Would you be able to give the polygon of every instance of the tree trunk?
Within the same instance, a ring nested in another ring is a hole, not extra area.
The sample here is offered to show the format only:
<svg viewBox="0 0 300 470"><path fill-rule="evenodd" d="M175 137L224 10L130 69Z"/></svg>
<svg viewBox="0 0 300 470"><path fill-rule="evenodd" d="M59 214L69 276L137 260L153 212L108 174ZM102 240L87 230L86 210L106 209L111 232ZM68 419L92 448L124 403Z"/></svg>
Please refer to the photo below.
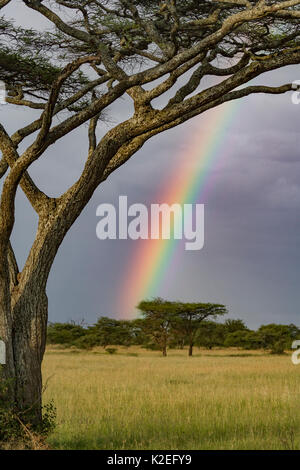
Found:
<svg viewBox="0 0 300 470"><path fill-rule="evenodd" d="M45 350L47 329L48 307L47 297L45 292L37 294L34 290L31 292L27 291L25 295L23 294L13 309L13 334L12 338L13 346L15 377L15 402L17 410L25 413L25 419L34 425L40 425L42 418L42 379L41 366Z"/></svg>
<svg viewBox="0 0 300 470"><path fill-rule="evenodd" d="M192 356L193 354L193 343L190 343L189 348L189 354L187 355Z"/></svg>
<svg viewBox="0 0 300 470"><path fill-rule="evenodd" d="M163 356L166 357L167 355L167 346L165 345L164 344L163 349L162 353L163 351Z"/></svg>
<svg viewBox="0 0 300 470"><path fill-rule="evenodd" d="M0 379L9 380L9 395L12 400L14 400L15 393L14 384L15 370L15 366L13 358L13 351L12 330L12 326L9 320L9 315L7 311L3 305L0 301L0 339L5 343L5 348L6 364L1 367L1 374Z"/></svg>
<svg viewBox="0 0 300 470"><path fill-rule="evenodd" d="M13 383L15 375L15 368L13 357L13 341L12 336L13 332L12 321L11 305L10 282L10 274L7 254L0 244L0 339L5 342L6 354L6 364L1 371L1 375L5 379L10 380L9 394L14 400L14 385Z"/></svg>
<svg viewBox="0 0 300 470"><path fill-rule="evenodd" d="M46 344L47 316L47 295L43 292L39 294L33 289L22 294L12 309L12 323L2 321L6 316L2 307L0 311L1 326L0 335L4 340L6 347L6 354L7 362L3 368L5 378L10 380L11 384L9 391L9 400L16 410L21 413L24 421L31 424L35 427L41 424L42 416L42 381L41 366Z"/></svg>

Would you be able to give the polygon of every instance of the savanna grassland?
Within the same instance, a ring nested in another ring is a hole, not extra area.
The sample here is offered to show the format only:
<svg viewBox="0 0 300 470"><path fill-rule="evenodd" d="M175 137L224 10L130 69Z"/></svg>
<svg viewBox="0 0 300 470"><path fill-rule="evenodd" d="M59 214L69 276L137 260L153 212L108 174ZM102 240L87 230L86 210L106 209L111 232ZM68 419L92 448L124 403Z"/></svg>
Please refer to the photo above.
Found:
<svg viewBox="0 0 300 470"><path fill-rule="evenodd" d="M166 358L160 356L160 352L132 348L119 348L115 355L106 354L101 348L88 352L50 348L46 353L43 370L44 380L47 384L44 401L54 400L57 410L57 427L48 440L51 448L64 449L269 449L300 449L300 366L293 365L289 354L278 356L256 351L252 352L233 350L195 350L195 357L187 358L187 351L171 350Z"/></svg>

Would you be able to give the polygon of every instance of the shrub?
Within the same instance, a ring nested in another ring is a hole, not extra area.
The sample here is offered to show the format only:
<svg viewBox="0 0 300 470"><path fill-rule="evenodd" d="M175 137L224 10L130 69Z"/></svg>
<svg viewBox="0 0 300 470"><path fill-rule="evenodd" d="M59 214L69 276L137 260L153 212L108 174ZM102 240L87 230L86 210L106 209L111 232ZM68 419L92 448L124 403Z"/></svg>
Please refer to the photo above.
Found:
<svg viewBox="0 0 300 470"><path fill-rule="evenodd" d="M12 381L4 380L1 374L1 367L0 369L0 449L13 448L13 447L29 449L34 449L45 448L45 439L55 427L56 417L56 409L52 401L44 406L43 407L42 412L43 416L41 424L33 429L30 423L31 414L31 410L25 410L21 413L16 410L14 405L9 396L9 389L13 386Z"/></svg>
<svg viewBox="0 0 300 470"><path fill-rule="evenodd" d="M16 417L9 399L9 391L11 384L9 381L5 381L0 375L0 443L13 439L20 439L23 435L23 431Z"/></svg>
<svg viewBox="0 0 300 470"><path fill-rule="evenodd" d="M82 326L71 323L54 323L49 325L47 331L47 344L59 344L67 346L73 345L75 341L82 337L86 334L86 330Z"/></svg>
<svg viewBox="0 0 300 470"><path fill-rule="evenodd" d="M105 349L106 353L111 354L111 355L116 353L117 352L117 348L110 347Z"/></svg>
<svg viewBox="0 0 300 470"><path fill-rule="evenodd" d="M99 345L99 338L94 334L85 334L87 335L81 337L74 341L73 345L80 349L90 349L94 347Z"/></svg>
<svg viewBox="0 0 300 470"><path fill-rule="evenodd" d="M286 345L284 340L277 340L272 346L270 352L272 354L284 354Z"/></svg>
<svg viewBox="0 0 300 470"><path fill-rule="evenodd" d="M299 338L299 332L298 328L293 325L267 324L269 325L262 325L258 330L258 334L260 335L261 339L264 349L269 350L274 354L282 354L286 348L290 348L293 340Z"/></svg>
<svg viewBox="0 0 300 470"><path fill-rule="evenodd" d="M254 349L258 349L262 347L261 340L259 336L256 332L247 330L240 330L227 334L224 344L225 347L240 347L247 350Z"/></svg>

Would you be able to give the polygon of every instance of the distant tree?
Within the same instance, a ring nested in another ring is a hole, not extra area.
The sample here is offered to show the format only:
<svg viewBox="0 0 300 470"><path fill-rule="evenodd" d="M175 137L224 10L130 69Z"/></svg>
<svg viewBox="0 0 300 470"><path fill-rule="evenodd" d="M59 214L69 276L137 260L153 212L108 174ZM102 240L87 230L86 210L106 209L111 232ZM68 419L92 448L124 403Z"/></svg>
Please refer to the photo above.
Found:
<svg viewBox="0 0 300 470"><path fill-rule="evenodd" d="M147 341L145 335L135 320L131 321L127 320L119 320L107 317L100 317L96 323L92 326L85 328L81 325L77 325L74 323L51 323L48 327L48 344L63 344L67 346L75 346L82 349L89 349L99 345L105 348L110 345L118 345L129 346L135 344L143 344Z"/></svg>
<svg viewBox="0 0 300 470"><path fill-rule="evenodd" d="M77 325L73 323L50 323L48 327L47 340L48 344L61 344L67 346L73 345L75 341L82 337L86 334L85 330L81 325Z"/></svg>
<svg viewBox="0 0 300 470"><path fill-rule="evenodd" d="M178 328L174 324L173 331L173 335L170 342L170 348L179 349L183 350L185 346L188 342L187 336L186 336L185 332Z"/></svg>
<svg viewBox="0 0 300 470"><path fill-rule="evenodd" d="M289 324L288 327L289 337L290 335L291 340L299 339L300 335L300 330L297 326L293 324Z"/></svg>
<svg viewBox="0 0 300 470"><path fill-rule="evenodd" d="M248 350L253 349L258 349L262 347L261 339L258 333L254 331L247 330L246 328L242 330L237 330L227 334L224 343L224 347L236 347L246 349Z"/></svg>
<svg viewBox="0 0 300 470"><path fill-rule="evenodd" d="M213 318L226 314L227 310L225 306L220 304L202 303L188 303L169 301L158 298L151 302L147 301L141 302L138 307L142 312L147 323L148 332L152 331L153 338L159 336L159 339L165 346L172 336L180 335L181 340L183 335L186 337L189 345L189 356L192 356L195 336L201 323L208 317Z"/></svg>
<svg viewBox="0 0 300 470"><path fill-rule="evenodd" d="M242 319L227 319L224 324L224 347L244 347L248 350L248 347L251 342L250 337L248 334L250 331L245 324Z"/></svg>
<svg viewBox="0 0 300 470"><path fill-rule="evenodd" d="M103 316L99 318L95 325L89 329L89 334L92 334L96 338L98 338L98 345L105 348L110 345L119 344L120 336L120 321L115 319Z"/></svg>
<svg viewBox="0 0 300 470"><path fill-rule="evenodd" d="M225 329L224 324L217 323L212 321L203 321L200 325L196 334L195 339L195 345L210 349L217 346L223 346L224 342L225 334Z"/></svg>
<svg viewBox="0 0 300 470"><path fill-rule="evenodd" d="M249 330L243 321L244 320L239 319L227 319L224 324L225 329L227 333L231 333L237 331L238 331Z"/></svg>
<svg viewBox="0 0 300 470"><path fill-rule="evenodd" d="M283 353L285 349L289 349L293 340L300 337L300 330L294 325L267 324L269 325L263 325L259 328L257 332L260 337L262 344L262 348L270 350L271 353L277 353L275 354Z"/></svg>
<svg viewBox="0 0 300 470"><path fill-rule="evenodd" d="M145 335L152 339L162 352L163 356L167 356L167 347L174 333L174 328L178 321L173 305L173 302L167 302L160 298L157 298L151 301L143 301L139 303L138 308L141 312L143 317L139 322L141 328Z"/></svg>
<svg viewBox="0 0 300 470"><path fill-rule="evenodd" d="M231 332L227 334L224 343L224 347L241 347L245 349L255 349L262 348L268 350L273 354L282 354L285 349L289 349L294 339L300 338L300 330L294 325L290 325L270 324L268 325L262 325L257 331L253 331L245 329Z"/></svg>
<svg viewBox="0 0 300 470"><path fill-rule="evenodd" d="M146 332L146 327L145 329L144 324L145 320L140 318L137 319L135 319L130 322L131 344L136 345L142 345L146 346L149 342L149 337Z"/></svg>
<svg viewBox="0 0 300 470"><path fill-rule="evenodd" d="M284 354L286 347L287 349L286 341L283 339L277 339L272 345L270 349L270 353L273 354Z"/></svg>
<svg viewBox="0 0 300 470"><path fill-rule="evenodd" d="M89 327L86 331L85 335L77 339L73 342L73 346L75 346L80 349L91 349L96 346L99 346L99 337L94 333L90 331Z"/></svg>
<svg viewBox="0 0 300 470"><path fill-rule="evenodd" d="M49 323L48 328L48 344L60 344L66 346L74 346L84 349L89 349L96 346L102 346L106 348L112 345L142 345L148 348L160 350L166 355L168 346L177 348L190 343L192 332L192 345L202 346L210 349L217 346L222 347L236 347L249 350L262 348L268 350L273 354L280 354L291 347L292 342L296 339L300 339L300 329L293 324L287 325L273 324L263 325L256 331L249 330L242 320L235 320L229 319L222 323L193 317L191 326L187 321L186 317L187 303L165 301L159 298L152 301L141 302L139 306L143 317L133 320L119 320L106 317L100 317L95 325L85 328L82 324L68 323ZM197 304L206 306L211 304Z"/></svg>
<svg viewBox="0 0 300 470"><path fill-rule="evenodd" d="M113 344L127 346L127 347L131 345L133 341L133 326L131 321L127 320L118 320L118 321L113 331L112 337L113 341L112 345Z"/></svg>
<svg viewBox="0 0 300 470"><path fill-rule="evenodd" d="M177 323L178 327L185 333L188 340L189 348L189 356L192 356L193 352L193 348L197 332L202 322L208 318L212 318L214 319L220 316L227 314L227 309L224 305L220 304L204 303L182 303L172 302L174 310L179 320Z"/></svg>

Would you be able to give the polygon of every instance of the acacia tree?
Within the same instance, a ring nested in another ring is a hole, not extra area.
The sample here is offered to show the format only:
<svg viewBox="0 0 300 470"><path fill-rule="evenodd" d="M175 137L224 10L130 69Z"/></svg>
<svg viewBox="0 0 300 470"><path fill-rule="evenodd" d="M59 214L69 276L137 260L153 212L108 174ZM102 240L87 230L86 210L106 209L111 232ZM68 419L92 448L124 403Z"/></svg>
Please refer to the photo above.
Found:
<svg viewBox="0 0 300 470"><path fill-rule="evenodd" d="M143 318L136 321L145 335L152 340L161 351L163 356L167 357L167 348L170 341L174 336L178 319L177 313L175 307L175 302L166 301L160 298L155 298L157 299L141 301L137 308L141 311Z"/></svg>
<svg viewBox="0 0 300 470"><path fill-rule="evenodd" d="M187 340L189 347L188 354L192 357L195 338L197 333L203 321L209 318L216 318L224 315L228 313L225 306L221 304L203 303L187 303L172 301L168 301L158 298L151 301L143 301L139 303L138 307L141 311L144 318L143 322L146 334L147 332L160 347L165 357L167 354L167 346L171 338L176 340L177 338L182 339L183 337Z"/></svg>
<svg viewBox="0 0 300 470"><path fill-rule="evenodd" d="M24 6L46 18L51 27L45 32L19 27L3 16L0 21L0 79L7 83L8 104L41 110L39 117L29 124L24 123L9 136L4 121L0 126L0 149L2 153L0 172L3 181L0 205L0 335L5 342L7 353L6 375L15 380L11 393L18 409L29 407L36 410L36 420L40 419L41 392L42 388L41 366L45 345L47 314L46 286L49 273L58 249L69 229L87 204L96 188L143 146L148 139L223 103L255 93L285 93L294 87L289 83L276 87L245 85L260 74L300 62L299 21L299 0L164 0L23 0ZM88 146L85 165L81 175L67 191L58 197L50 197L41 190L28 173L30 166L58 141L85 123L89 123L87 135ZM20 186L37 214L39 221L36 236L23 269L19 271L10 240L14 224L16 190ZM102 139L97 139L96 127L105 109L127 94L135 105L132 116L109 130ZM208 74L219 78L217 84L203 88L201 81ZM167 93L172 96L157 110L153 100ZM15 0L0 0L0 11L5 15L6 5L16 4Z"/></svg>
<svg viewBox="0 0 300 470"><path fill-rule="evenodd" d="M170 304L169 308L173 309L178 319L176 326L177 330L184 332L188 342L189 348L188 353L189 357L193 355L193 349L197 333L203 321L207 320L208 318L215 319L228 313L227 309L223 304L203 303L193 303L171 302L167 302Z"/></svg>

